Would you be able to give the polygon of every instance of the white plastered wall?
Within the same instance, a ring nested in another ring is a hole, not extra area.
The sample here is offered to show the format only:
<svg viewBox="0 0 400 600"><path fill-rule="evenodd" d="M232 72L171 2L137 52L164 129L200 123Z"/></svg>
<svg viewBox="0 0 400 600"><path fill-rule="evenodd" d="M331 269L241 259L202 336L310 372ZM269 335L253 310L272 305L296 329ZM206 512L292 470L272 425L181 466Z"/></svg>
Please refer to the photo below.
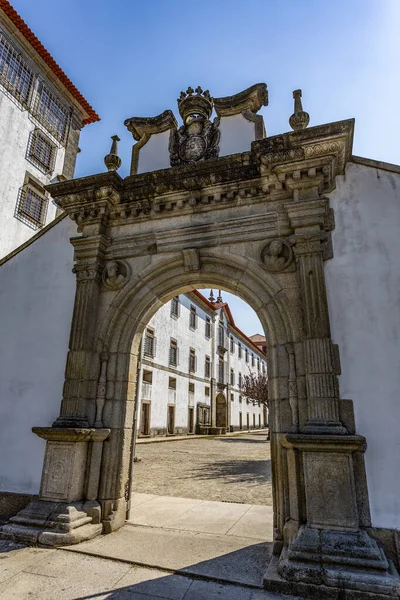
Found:
<svg viewBox="0 0 400 600"><path fill-rule="evenodd" d="M45 442L32 433L32 426L50 426L59 414L75 293L75 277L72 272L73 262L73 248L69 240L76 234L75 224L67 217L58 222L31 244L0 266L0 447L0 491L38 494L44 455Z"/></svg>
<svg viewBox="0 0 400 600"><path fill-rule="evenodd" d="M366 466L373 527L400 528L400 320L400 174L379 168L349 163L345 175L337 178L337 188L330 196L331 205L334 210L336 225L333 235L334 258L325 263L325 269L333 342L339 344L342 372L340 379L341 398L351 398L354 402L357 432L367 437Z"/></svg>
<svg viewBox="0 0 400 600"><path fill-rule="evenodd" d="M30 135L36 127L40 128L46 136L51 138L50 134L37 123L23 107L4 89L0 87L0 194L2 225L0 240L0 258L5 256L19 246L35 235L38 229L18 219L15 212L21 188L24 184L25 176L27 172L34 177L44 185L49 184L52 177L62 172L65 153L65 148L53 140L57 148L56 161L52 176L44 173L26 158ZM57 207L49 197L45 224L50 223L55 217Z"/></svg>

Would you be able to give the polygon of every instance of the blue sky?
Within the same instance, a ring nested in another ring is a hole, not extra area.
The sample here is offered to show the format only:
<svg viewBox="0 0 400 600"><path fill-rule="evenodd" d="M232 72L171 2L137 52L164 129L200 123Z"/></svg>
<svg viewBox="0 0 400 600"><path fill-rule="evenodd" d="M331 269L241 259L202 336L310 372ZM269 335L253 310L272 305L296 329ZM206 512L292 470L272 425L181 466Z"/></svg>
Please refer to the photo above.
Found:
<svg viewBox="0 0 400 600"><path fill-rule="evenodd" d="M289 130L288 119L293 111L292 90L302 87L304 109L310 113L310 126L355 117L356 123L353 154L400 164L399 141L400 81L398 66L400 51L400 0L251 0L205 0L198 2L183 0L123 0L112 2L101 0L69 0L63 3L52 0L11 0L17 10L99 114L102 122L85 127L82 133L76 172L77 177L106 170L102 161L110 146L110 136L116 133L121 137L120 152L123 162L121 176L128 175L132 138L123 125L124 119L134 116L153 116L171 108L178 117L176 100L181 90L200 85L216 97L234 94L257 82L267 82L271 105L262 109L269 136ZM258 328L247 319L248 327L238 322L239 327L250 333Z"/></svg>

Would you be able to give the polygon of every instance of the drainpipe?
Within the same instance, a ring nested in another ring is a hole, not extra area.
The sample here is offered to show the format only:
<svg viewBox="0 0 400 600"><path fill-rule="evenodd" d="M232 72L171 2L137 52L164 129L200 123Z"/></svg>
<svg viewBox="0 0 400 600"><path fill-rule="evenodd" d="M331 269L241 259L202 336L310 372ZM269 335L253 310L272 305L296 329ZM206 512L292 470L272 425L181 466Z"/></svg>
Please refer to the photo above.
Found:
<svg viewBox="0 0 400 600"><path fill-rule="evenodd" d="M136 381L136 385L134 403L133 431L132 435L131 450L131 459L129 473L128 485L129 495L126 510L126 520L130 520L131 506L131 501L133 490L133 476L134 468L137 433L137 422L138 410L140 395L140 387L142 371L142 339L139 346L138 363Z"/></svg>

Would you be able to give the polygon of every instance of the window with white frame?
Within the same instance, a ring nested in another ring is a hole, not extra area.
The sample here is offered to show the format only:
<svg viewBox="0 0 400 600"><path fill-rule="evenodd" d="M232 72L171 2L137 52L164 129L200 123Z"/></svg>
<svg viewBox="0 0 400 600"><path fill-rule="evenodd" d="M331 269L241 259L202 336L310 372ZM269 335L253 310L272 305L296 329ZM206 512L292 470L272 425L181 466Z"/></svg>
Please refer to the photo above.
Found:
<svg viewBox="0 0 400 600"><path fill-rule="evenodd" d="M234 370L232 367L230 370L230 385L233 386L234 386L235 381Z"/></svg>
<svg viewBox="0 0 400 600"><path fill-rule="evenodd" d="M224 363L223 359L220 359L218 365L218 383L220 384L224 384Z"/></svg>
<svg viewBox="0 0 400 600"><path fill-rule="evenodd" d="M242 373L239 372L238 380L238 384L240 389L242 388L243 382Z"/></svg>
<svg viewBox="0 0 400 600"><path fill-rule="evenodd" d="M211 360L209 356L205 356L205 378L210 378L211 376Z"/></svg>
<svg viewBox="0 0 400 600"><path fill-rule="evenodd" d="M188 364L189 373L193 373L196 372L196 356L195 349L191 348L190 347L189 354L189 366Z"/></svg>
<svg viewBox="0 0 400 600"><path fill-rule="evenodd" d="M179 296L175 296L171 301L171 309L170 311L171 317L178 318L179 316L179 311L180 307Z"/></svg>
<svg viewBox="0 0 400 600"><path fill-rule="evenodd" d="M155 356L155 344L156 346L155 334L154 330L150 328L147 328L146 330L144 342L144 356L152 358Z"/></svg>
<svg viewBox="0 0 400 600"><path fill-rule="evenodd" d="M196 329L197 323L197 314L196 307L192 305L190 307L189 323L189 327L192 329Z"/></svg>
<svg viewBox="0 0 400 600"><path fill-rule="evenodd" d="M170 340L169 357L169 365L173 366L177 366L178 364L178 347L177 342L176 340L171 338Z"/></svg>
<svg viewBox="0 0 400 600"><path fill-rule="evenodd" d="M235 345L233 336L230 336L230 352L233 354L234 353Z"/></svg>
<svg viewBox="0 0 400 600"><path fill-rule="evenodd" d="M231 393L230 396L231 401L234 402L234 393Z"/></svg>
<svg viewBox="0 0 400 600"><path fill-rule="evenodd" d="M254 368L255 364L255 359L254 354L252 354L251 359L251 364Z"/></svg>
<svg viewBox="0 0 400 600"><path fill-rule="evenodd" d="M249 353L247 348L245 348L245 362L248 363L249 361Z"/></svg>
<svg viewBox="0 0 400 600"><path fill-rule="evenodd" d="M257 357L257 370L260 371L260 359L261 358Z"/></svg>
<svg viewBox="0 0 400 600"><path fill-rule="evenodd" d="M239 341L238 346L238 357L239 359L242 358L242 345Z"/></svg>
<svg viewBox="0 0 400 600"><path fill-rule="evenodd" d="M206 315L205 324L205 336L208 340L209 339L211 338L211 318L207 316Z"/></svg>
<svg viewBox="0 0 400 600"><path fill-rule="evenodd" d="M21 102L26 105L28 102L33 80L33 74L31 70L21 54L8 42L4 36L0 32L0 81L9 92L13 95Z"/></svg>

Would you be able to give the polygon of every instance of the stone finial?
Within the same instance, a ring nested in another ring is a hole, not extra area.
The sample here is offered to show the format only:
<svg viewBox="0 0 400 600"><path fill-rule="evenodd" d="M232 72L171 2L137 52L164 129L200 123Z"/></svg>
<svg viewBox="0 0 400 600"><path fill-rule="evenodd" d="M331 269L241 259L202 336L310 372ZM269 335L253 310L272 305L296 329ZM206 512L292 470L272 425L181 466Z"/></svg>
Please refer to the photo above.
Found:
<svg viewBox="0 0 400 600"><path fill-rule="evenodd" d="M213 289L211 289L210 292L209 301L214 304L215 302L214 294L213 293Z"/></svg>
<svg viewBox="0 0 400 600"><path fill-rule="evenodd" d="M222 293L220 289L219 290L218 289L219 293L219 294L216 300L217 303L223 303Z"/></svg>
<svg viewBox="0 0 400 600"><path fill-rule="evenodd" d="M104 162L109 172L110 171L116 171L121 165L122 161L118 154L118 143L121 139L116 135L111 136L112 142L110 153L104 157Z"/></svg>
<svg viewBox="0 0 400 600"><path fill-rule="evenodd" d="M292 114L289 120L290 125L294 131L304 129L308 126L310 118L309 114L303 110L301 96L302 98L302 93L301 88L297 90L293 91L294 105L294 114Z"/></svg>

